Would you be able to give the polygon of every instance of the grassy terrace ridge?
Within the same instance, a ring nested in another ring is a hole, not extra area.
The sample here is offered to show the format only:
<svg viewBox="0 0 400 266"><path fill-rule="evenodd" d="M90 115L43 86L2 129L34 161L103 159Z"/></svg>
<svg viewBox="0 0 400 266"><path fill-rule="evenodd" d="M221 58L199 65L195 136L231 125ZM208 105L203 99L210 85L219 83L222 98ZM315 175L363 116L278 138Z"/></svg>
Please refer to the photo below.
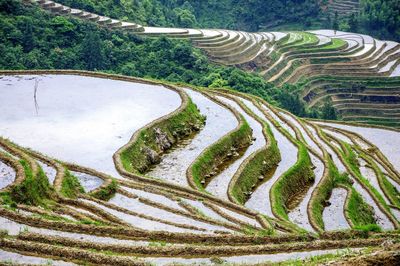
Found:
<svg viewBox="0 0 400 266"><path fill-rule="evenodd" d="M249 125L242 115L233 109L231 110L235 115L239 122L238 126L235 129L228 133L201 153L190 166L187 171L187 175L189 183L192 187L194 187L204 191L204 185L214 176L209 174L213 171L216 175L222 170L221 165L228 165L234 161L234 157L228 155L232 152L232 150L236 151L245 150L250 145L252 137L252 131Z"/></svg>
<svg viewBox="0 0 400 266"><path fill-rule="evenodd" d="M259 150L254 152L244 161L231 179L228 189L228 195L231 200L232 201L243 205L248 200L249 196L256 186L266 178L266 179L270 178L270 173L273 172L281 159L279 150L277 146L277 143L269 126L265 121L265 120L259 117L247 106L239 98L230 96L230 94L236 95L234 91L218 89L218 93L236 102L248 115L252 117L263 126L263 135L267 143L264 147ZM238 96L243 97L252 102L253 104L257 105L257 102L253 98L243 94L237 94Z"/></svg>
<svg viewBox="0 0 400 266"><path fill-rule="evenodd" d="M267 141L267 146L257 152L253 153L253 156L249 157L246 165L239 171L235 175L232 179L229 188L230 194L238 203L243 204L246 202L250 194L257 185L258 184L269 178L281 159L280 153L277 144L269 125L253 113L245 106L241 104L243 109L263 124L263 133Z"/></svg>
<svg viewBox="0 0 400 266"><path fill-rule="evenodd" d="M311 161L307 149L304 145L299 143L298 146L299 150L298 155L298 159L295 165L293 166L278 179L274 184L271 189L271 197L272 209L275 215L281 218L288 219L287 213L289 208L293 208L293 201L300 195L304 193L304 189L310 186L310 185L314 180L314 173L311 169Z"/></svg>
<svg viewBox="0 0 400 266"><path fill-rule="evenodd" d="M20 163L23 167L25 172L25 177L23 181L19 184L14 185L10 190L10 196L13 202L26 204L31 205L46 205L48 201L51 201L53 194L53 190L49 183L47 178L45 174L41 168L39 168L39 171L35 174L32 170L27 162L21 159Z"/></svg>
<svg viewBox="0 0 400 266"><path fill-rule="evenodd" d="M311 168L311 160L306 146L300 140L295 138L275 120L263 110L262 110L271 123L283 134L298 148L297 159L296 163L284 173L279 178L273 185L271 188L270 197L272 210L275 216L285 220L289 220L287 215L289 208L294 208L295 200L302 196L309 186L313 183L315 178L314 173ZM291 126L291 123L281 117L280 118ZM270 107L273 112L277 112L272 108ZM281 115L275 113L278 117ZM268 104L264 101L263 104ZM300 135L295 137L300 138Z"/></svg>
<svg viewBox="0 0 400 266"><path fill-rule="evenodd" d="M71 171L65 170L65 175L62 181L60 193L65 197L69 198L73 198L76 199L80 193L84 193L84 190L76 176L75 176L69 172Z"/></svg>
<svg viewBox="0 0 400 266"><path fill-rule="evenodd" d="M342 155L346 163L351 169L352 174L360 181L363 186L367 188L368 192L372 195L374 199L382 209L389 219L393 222L395 227L398 227L398 223L396 219L391 212L389 207L385 201L383 197L370 183L364 176L362 176L359 168L357 159L357 155L350 146L350 145L341 141L341 146L343 147L344 151Z"/></svg>
<svg viewBox="0 0 400 266"><path fill-rule="evenodd" d="M134 141L127 146L121 153L121 160L125 169L131 172L143 174L151 165L155 164L159 161L158 157L160 153L165 152L182 139L188 137L195 132L199 130L203 123L204 119L199 112L195 104L186 96L183 100L182 106L176 111L167 118L154 122L146 128L141 130L139 133L136 133Z"/></svg>
<svg viewBox="0 0 400 266"><path fill-rule="evenodd" d="M383 191L385 196L389 198L391 204L395 206L400 207L400 198L398 197L399 193L400 193L392 183L390 183L376 163L367 153L363 152L358 149L361 158L362 158L368 163L368 167L372 168L377 178L380 187Z"/></svg>
<svg viewBox="0 0 400 266"><path fill-rule="evenodd" d="M398 226L398 222L391 212L387 204L380 193L374 188L366 178L361 175L357 158L357 155L349 144L342 141L337 140L342 148L340 150L335 146L330 143L328 144L338 155L346 167L352 177L356 179L365 190L370 194L377 205L393 224L396 229ZM373 219L372 210L363 200L354 187L349 187L350 182L348 180L342 183L349 191L348 199L346 200L347 210L347 214L352 222L353 226L368 226ZM336 139L330 135L329 138ZM362 208L359 210L356 208Z"/></svg>
<svg viewBox="0 0 400 266"><path fill-rule="evenodd" d="M354 228L362 230L381 230L376 224L376 222L373 211L372 207L367 204L356 189L352 186L352 182L349 177L349 173L339 173L338 169L333 165L331 159L329 162L329 180L325 189L325 196L331 193L332 189L335 187L340 187L344 188L348 191L344 209L346 218L349 224ZM338 155L342 151L338 151L336 147L329 142L327 138L326 133L319 131L319 135ZM354 161L354 154L349 153L347 159L345 159L345 163L347 166L348 161ZM318 222L320 213L319 214L318 206L314 206L315 214Z"/></svg>
<svg viewBox="0 0 400 266"><path fill-rule="evenodd" d="M327 157L328 163L327 167L328 169L328 174L322 179L320 183L314 191L313 196L309 203L309 208L311 211L309 215L313 225L319 231L323 231L325 227L324 222L322 216L324 208L325 203L330 198L332 190L337 186L337 184L341 178L340 174L337 168L329 157Z"/></svg>

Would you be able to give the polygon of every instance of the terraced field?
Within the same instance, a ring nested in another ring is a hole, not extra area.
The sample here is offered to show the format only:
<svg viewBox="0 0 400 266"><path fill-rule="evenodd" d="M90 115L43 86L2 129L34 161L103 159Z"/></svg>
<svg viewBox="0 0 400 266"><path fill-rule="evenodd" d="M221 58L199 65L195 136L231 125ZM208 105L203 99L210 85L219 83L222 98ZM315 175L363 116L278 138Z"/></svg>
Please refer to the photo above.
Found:
<svg viewBox="0 0 400 266"><path fill-rule="evenodd" d="M0 77L0 136L0 156L1 189L0 226L2 233L0 249L2 260L17 263L45 264L50 260L57 265L88 263L134 265L183 263L246 263L250 264L309 258L316 255L361 252L391 241L397 242L400 217L399 132L376 127L367 128L354 124L338 124L300 119L255 97L221 89L211 90L184 88L128 77L77 71L33 71L29 72L3 71Z"/></svg>
<svg viewBox="0 0 400 266"><path fill-rule="evenodd" d="M358 0L329 0L327 4L327 10L333 17L336 12L337 12L339 16L348 16L352 14L358 13L360 9L360 1Z"/></svg>
<svg viewBox="0 0 400 266"><path fill-rule="evenodd" d="M342 265L373 265L377 260L393 266L399 263L400 189L400 133L397 129L347 122L332 122L304 119L271 105L260 98L221 88L211 89L178 86L155 81L101 73L67 70L10 71L0 72L0 264L109 265L157 265L204 264L263 265L282 262L290 265L325 263L329 261ZM345 106L353 106L354 110L373 109L375 98L398 86L399 79L391 76L398 72L398 43L379 41L364 35L330 31L253 33L219 30L204 30L151 28L85 13L48 1L33 1L54 12L78 16L111 28L128 30L137 34L189 38L215 61L260 71L265 78L277 84L291 82L302 84L304 99L316 106L329 96L349 120L370 122L375 118L382 121L387 115L383 107L369 116L346 110ZM346 87L358 90L349 97L345 96ZM390 125L400 121L393 115ZM395 105L384 102L380 106ZM350 102L358 97L361 102Z"/></svg>
<svg viewBox="0 0 400 266"><path fill-rule="evenodd" d="M264 32L252 33L240 31L213 29L191 29L146 27L130 22L121 21L71 8L47 0L31 1L26 0L27 3L36 3L45 9L58 14L69 15L94 22L101 26L116 30L123 30L144 36L166 36L172 38L190 39L194 46L202 49L213 62L226 65L233 65L248 71L257 72L270 82L279 87L285 84L296 84L300 86L297 92L309 107L317 107L322 105L327 101L331 101L341 118L346 121L353 121L370 124L377 124L395 127L399 127L400 109L399 85L400 67L400 45L395 42L378 40L366 35L329 30L318 30L307 32ZM356 1L333 1L338 5L357 5Z"/></svg>

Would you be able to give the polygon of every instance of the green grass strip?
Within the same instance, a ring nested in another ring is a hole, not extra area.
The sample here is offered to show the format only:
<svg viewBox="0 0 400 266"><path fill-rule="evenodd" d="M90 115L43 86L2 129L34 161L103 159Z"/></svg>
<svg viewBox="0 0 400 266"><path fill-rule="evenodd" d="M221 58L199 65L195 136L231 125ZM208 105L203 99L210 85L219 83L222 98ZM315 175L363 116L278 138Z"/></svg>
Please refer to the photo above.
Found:
<svg viewBox="0 0 400 266"><path fill-rule="evenodd" d="M14 202L28 205L39 206L46 206L48 202L52 200L54 190L49 183L48 179L43 170L39 166L38 172L35 176L28 162L24 160L20 160L20 164L23 166L25 174L25 179L19 184L12 186L10 193L11 198Z"/></svg>
<svg viewBox="0 0 400 266"><path fill-rule="evenodd" d="M227 155L230 151L233 146L237 150L238 150L244 147L248 147L250 144L252 133L252 129L242 115L240 115L242 121L243 121L239 128L231 132L220 139L215 143L207 148L195 161L188 170L195 184L200 190L204 190L202 182L209 173L222 162L224 162L228 159Z"/></svg>
<svg viewBox="0 0 400 266"><path fill-rule="evenodd" d="M98 199L106 201L110 200L115 194L118 188L118 184L116 180L114 178L110 183L110 184L105 187L104 187L99 190L93 191L95 192L90 193L91 196Z"/></svg>
<svg viewBox="0 0 400 266"><path fill-rule="evenodd" d="M267 123L263 122L263 133L266 138L268 143L266 147L256 153L253 158L249 161L240 173L235 179L234 183L230 184L230 193L236 200L240 204L244 204L248 198L249 192L251 192L256 184L260 182L259 176L262 176L276 168L277 164L280 162L281 158L280 152L276 141L270 127ZM256 116L248 107L243 104L240 104L243 109L255 118Z"/></svg>
<svg viewBox="0 0 400 266"><path fill-rule="evenodd" d="M378 192L376 188L370 184L369 180L362 176L358 165L357 155L351 147L350 144L340 141L343 151L340 152L346 163L352 171L355 178L366 188L377 203L385 210L384 215L391 215L390 220L394 220L391 213L390 209L382 195ZM354 212L354 215L359 215L363 217L364 213ZM354 200L358 205L360 200L356 199L358 200ZM366 221L370 223L370 220Z"/></svg>
<svg viewBox="0 0 400 266"><path fill-rule="evenodd" d="M344 40L340 39L332 39L332 43L329 44L325 46L320 46L312 48L309 48L298 50L305 53L313 53L330 51L334 51L342 48L347 44Z"/></svg>
<svg viewBox="0 0 400 266"><path fill-rule="evenodd" d="M399 198L400 192L398 191L397 191L396 187L392 185L385 176L381 170L376 163L372 160L370 156L369 156L363 152L360 152L360 157L364 159L374 171L380 186L383 191L389 200L391 204L400 208L400 196Z"/></svg>
<svg viewBox="0 0 400 266"><path fill-rule="evenodd" d="M311 168L311 161L306 147L303 143L297 142L299 150L298 153L298 159L295 165L293 166L280 177L274 184L271 189L271 199L272 209L274 214L288 221L288 211L287 207L293 199L293 197L303 190L304 187L308 187L308 184L314 182L315 178L314 172Z"/></svg>
<svg viewBox="0 0 400 266"><path fill-rule="evenodd" d="M333 189L336 185L337 181L341 179L341 175L338 170L336 166L332 160L328 155L327 160L328 174L326 178L322 180L313 193L312 200L311 198L310 204L311 214L310 212L311 218L316 224L321 231L324 230L323 212L324 210L326 201L329 200Z"/></svg>
<svg viewBox="0 0 400 266"><path fill-rule="evenodd" d="M141 130L138 137L134 143L124 150L121 154L121 159L123 166L127 171L142 174L147 170L152 163L149 159L147 154L142 149L148 148L159 154L163 151L157 143L155 129L158 128L174 143L181 137L187 136L193 129L194 125L201 126L204 122L204 118L200 113L195 104L189 99L186 107L182 111L175 114L167 119L160 121L148 128L147 127Z"/></svg>
<svg viewBox="0 0 400 266"><path fill-rule="evenodd" d="M373 208L365 202L361 195L357 192L355 188L350 187L350 197L346 208L348 216L354 225L355 229L364 230L372 227L374 231L378 229L375 228L380 227L376 223L375 219L374 214Z"/></svg>
<svg viewBox="0 0 400 266"><path fill-rule="evenodd" d="M75 199L80 193L84 193L85 192L77 177L73 175L70 171L66 169L64 177L62 181L61 188L60 192L63 197Z"/></svg>
<svg viewBox="0 0 400 266"><path fill-rule="evenodd" d="M319 43L319 40L317 36L311 33L302 32L300 33L296 33L299 34L301 36L300 40L296 40L296 41L285 46L279 49L280 52L286 52L290 50L297 50L305 47L312 46L313 46Z"/></svg>

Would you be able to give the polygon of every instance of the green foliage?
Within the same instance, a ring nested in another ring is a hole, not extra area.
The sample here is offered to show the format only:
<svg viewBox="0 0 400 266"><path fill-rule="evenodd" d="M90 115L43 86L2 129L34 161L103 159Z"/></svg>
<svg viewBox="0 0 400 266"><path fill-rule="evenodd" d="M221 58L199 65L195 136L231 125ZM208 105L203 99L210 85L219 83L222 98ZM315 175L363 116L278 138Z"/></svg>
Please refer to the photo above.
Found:
<svg viewBox="0 0 400 266"><path fill-rule="evenodd" d="M192 133L195 125L200 126L204 121L204 117L199 112L195 104L190 99L185 109L180 112L175 114L166 120L161 121L157 123L152 127L141 130L137 139L134 143L121 152L121 157L122 163L125 169L131 172L140 173L144 173L152 164L148 154L144 152L144 149L149 149L158 153L163 152L162 148L157 143L155 129L158 129L166 135L170 141L174 143L180 138Z"/></svg>
<svg viewBox="0 0 400 266"><path fill-rule="evenodd" d="M373 208L366 203L358 192L352 186L351 189L351 195L347 207L348 215L355 227L362 227L367 226L367 228L376 225L376 221L375 221Z"/></svg>
<svg viewBox="0 0 400 266"><path fill-rule="evenodd" d="M53 194L53 190L48 181L48 179L42 169L39 167L38 173L35 175L32 170L28 162L21 160L20 162L24 169L25 175L25 179L21 183L16 185L11 188L10 193L10 198L13 202L18 203L37 206L43 206L47 204L52 198Z"/></svg>
<svg viewBox="0 0 400 266"><path fill-rule="evenodd" d="M395 206L400 207L400 196L399 198L400 193L397 189L388 179L390 177L386 177L378 166L374 160L373 160L367 155L361 151L360 156L365 160L366 160L369 165L374 171L378 180L380 186L385 194L389 200L391 204Z"/></svg>
<svg viewBox="0 0 400 266"><path fill-rule="evenodd" d="M358 18L354 13L352 14L351 14L348 20L349 30L352 32L358 32L359 28L359 23Z"/></svg>
<svg viewBox="0 0 400 266"><path fill-rule="evenodd" d="M331 158L328 158L328 173L327 178L323 179L320 184L316 187L316 191L314 195L315 195L310 202L310 207L312 211L312 218L321 229L324 229L324 224L322 216L324 208L326 201L330 198L332 190L336 185L337 183L341 183L348 175L341 175L338 170Z"/></svg>
<svg viewBox="0 0 400 266"><path fill-rule="evenodd" d="M382 232L382 230L378 225L374 224L370 224L361 226L355 226L354 229L357 230L365 232Z"/></svg>
<svg viewBox="0 0 400 266"><path fill-rule="evenodd" d="M274 98L275 99L276 99L279 104L277 104L281 107L298 116L304 117L305 116L312 116L306 109L305 104L300 98L298 94L293 92L298 90L298 89L297 85L286 84L281 87L279 94L278 92Z"/></svg>
<svg viewBox="0 0 400 266"><path fill-rule="evenodd" d="M399 198L400 193L394 185L387 180L389 179L382 175L381 177L382 179L383 189L387 192L388 196L394 206L400 207L400 196Z"/></svg>
<svg viewBox="0 0 400 266"><path fill-rule="evenodd" d="M373 209L366 203L358 192L351 186L351 182L349 178L347 173L340 173L335 165L331 159L329 159L329 175L327 179L318 187L318 194L317 198L313 201L311 206L313 215L316 221L321 228L323 228L323 223L322 214L324 207L324 202L329 199L332 189L340 185L347 187L350 191L350 198L347 205L345 208L347 212L349 218L356 227L371 226L376 225Z"/></svg>
<svg viewBox="0 0 400 266"><path fill-rule="evenodd" d="M66 169L65 171L65 175L62 181L61 190L60 192L64 197L76 199L79 194L80 193L84 193L84 190L79 181L77 177L73 175Z"/></svg>
<svg viewBox="0 0 400 266"><path fill-rule="evenodd" d="M396 41L400 41L400 25L399 4L398 0L361 0L361 12L358 18L360 26L360 31L363 33L370 34L378 38L383 39L392 39Z"/></svg>
<svg viewBox="0 0 400 266"><path fill-rule="evenodd" d="M260 182L259 177L262 176L267 179L271 177L266 175L271 171L273 172L281 159L280 152L275 139L268 124L264 122L263 129L265 133L270 144L267 148L259 151L249 162L242 171L238 177L232 188L231 193L236 200L241 204L245 203L247 199L248 192L252 191L254 185Z"/></svg>
<svg viewBox="0 0 400 266"><path fill-rule="evenodd" d="M368 179L363 176L359 168L358 156L349 144L344 142L341 142L342 147L344 147L344 151L343 156L344 157L346 162L351 168L355 174L355 176L359 181L359 182L363 183L366 188L374 195L374 197L382 207L384 207L389 213L390 211L389 207L387 204L384 198L383 197L374 186L370 183Z"/></svg>
<svg viewBox="0 0 400 266"><path fill-rule="evenodd" d="M312 0L301 1L295 0L286 0L288 1L274 0L267 1L261 0L255 0L251 1L241 0L204 0L200 1L192 0L167 1L163 0L127 1L103 0L94 1L90 0L58 0L60 2L73 7L84 9L91 12L95 11L100 14L116 18L124 18L144 25L157 26L193 27L214 28L241 29L251 31L256 31L266 26L275 26L279 24L291 23L295 22L303 27L310 25L315 19L311 19L299 22L298 17L306 17L315 18L319 13L319 7L317 2Z"/></svg>
<svg viewBox="0 0 400 266"><path fill-rule="evenodd" d="M245 120L242 116L243 121L244 121L240 127L234 131L218 140L217 142L210 146L199 156L188 170L191 171L192 176L193 180L199 189L204 189L203 186L202 181L205 180L205 176L211 172L214 168L219 166L222 162L226 163L228 160L229 162L233 159L228 157L228 153L230 153L232 148L239 150L245 148L247 148L250 144L252 129Z"/></svg>
<svg viewBox="0 0 400 266"><path fill-rule="evenodd" d="M298 153L298 159L295 165L294 165L279 178L274 184L271 189L271 203L274 213L284 219L288 220L287 209L289 205L293 199L295 195L299 195L304 189L314 182L315 177L314 173L311 168L311 160L308 153L307 149L303 143L298 143L297 145L299 150Z"/></svg>
<svg viewBox="0 0 400 266"><path fill-rule="evenodd" d="M116 180L114 178L111 183L107 186L99 190L92 193L91 192L91 196L92 196L95 198L106 201L110 200L115 194L118 188L118 184Z"/></svg>
<svg viewBox="0 0 400 266"><path fill-rule="evenodd" d="M91 70L102 69L104 61L104 52L100 38L100 36L98 32L94 31L90 31L85 37L82 42L81 55L82 59L86 62L86 69Z"/></svg>
<svg viewBox="0 0 400 266"><path fill-rule="evenodd" d="M321 110L321 118L327 120L335 120L337 119L337 115L336 111L333 106L332 103L332 101L328 100L326 100Z"/></svg>
<svg viewBox="0 0 400 266"><path fill-rule="evenodd" d="M337 30L339 30L339 23L338 12L336 11L334 15L333 21L332 24L332 29Z"/></svg>
<svg viewBox="0 0 400 266"><path fill-rule="evenodd" d="M9 208L13 209L17 208L17 204L14 201L12 197L10 192L8 191L4 191L6 192L0 192L1 205L6 206Z"/></svg>

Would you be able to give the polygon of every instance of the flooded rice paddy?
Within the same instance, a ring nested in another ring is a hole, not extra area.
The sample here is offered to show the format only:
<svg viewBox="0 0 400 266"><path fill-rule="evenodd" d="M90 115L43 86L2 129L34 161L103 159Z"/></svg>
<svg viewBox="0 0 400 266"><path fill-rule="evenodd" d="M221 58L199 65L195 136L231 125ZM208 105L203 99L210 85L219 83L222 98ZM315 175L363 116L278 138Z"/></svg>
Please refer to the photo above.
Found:
<svg viewBox="0 0 400 266"><path fill-rule="evenodd" d="M112 158L113 154L128 141L134 132L148 123L177 109L181 103L181 99L177 93L164 87L159 86L89 77L66 75L55 75L33 76L4 76L0 81L0 92L2 96L0 100L0 135L23 146L28 147L58 159L79 164L118 177Z"/></svg>

